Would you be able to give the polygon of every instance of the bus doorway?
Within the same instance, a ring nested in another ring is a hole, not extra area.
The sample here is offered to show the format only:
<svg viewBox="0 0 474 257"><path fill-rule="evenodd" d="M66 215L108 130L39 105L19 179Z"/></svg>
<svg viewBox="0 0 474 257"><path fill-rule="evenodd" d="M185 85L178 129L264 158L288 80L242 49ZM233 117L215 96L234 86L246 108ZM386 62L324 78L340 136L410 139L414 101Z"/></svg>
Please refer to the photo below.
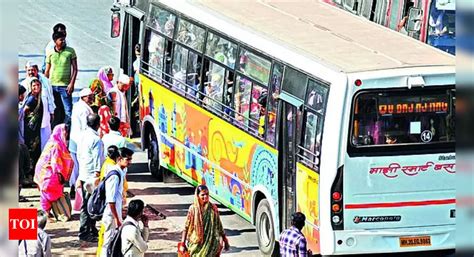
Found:
<svg viewBox="0 0 474 257"><path fill-rule="evenodd" d="M120 66L125 74L133 78L133 81L129 91L127 93L131 131L131 137L136 137L140 136L139 111L138 97L139 87L139 82L140 84L138 73L140 66L140 59L141 47L139 43L141 38L142 18L143 16L138 17L126 12L125 13L123 27L123 31L121 55L122 56Z"/></svg>
<svg viewBox="0 0 474 257"><path fill-rule="evenodd" d="M291 226L291 216L296 210L296 150L298 139L297 133L298 127L298 113L300 113L297 107L287 102L282 101L281 104L280 135L281 135L279 143L280 144L279 155L280 179L282 186L280 187L282 191L280 195L281 197L281 215L282 213L281 226L282 230Z"/></svg>

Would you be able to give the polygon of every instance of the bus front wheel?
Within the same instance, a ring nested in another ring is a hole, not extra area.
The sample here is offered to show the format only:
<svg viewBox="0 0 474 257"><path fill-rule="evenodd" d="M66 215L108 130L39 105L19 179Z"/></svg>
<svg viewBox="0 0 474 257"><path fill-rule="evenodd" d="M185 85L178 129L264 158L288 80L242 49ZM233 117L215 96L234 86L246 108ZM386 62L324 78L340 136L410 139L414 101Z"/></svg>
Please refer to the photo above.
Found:
<svg viewBox="0 0 474 257"><path fill-rule="evenodd" d="M276 245L274 224L269 203L265 198L258 205L256 215L256 226L257 238L260 250L264 256L277 256L277 249Z"/></svg>
<svg viewBox="0 0 474 257"><path fill-rule="evenodd" d="M160 166L159 160L159 156L158 143L156 138L154 135L154 133L150 133L149 137L149 142L147 150L148 156L148 168L152 175L158 179L158 181L162 182L163 180L163 170Z"/></svg>

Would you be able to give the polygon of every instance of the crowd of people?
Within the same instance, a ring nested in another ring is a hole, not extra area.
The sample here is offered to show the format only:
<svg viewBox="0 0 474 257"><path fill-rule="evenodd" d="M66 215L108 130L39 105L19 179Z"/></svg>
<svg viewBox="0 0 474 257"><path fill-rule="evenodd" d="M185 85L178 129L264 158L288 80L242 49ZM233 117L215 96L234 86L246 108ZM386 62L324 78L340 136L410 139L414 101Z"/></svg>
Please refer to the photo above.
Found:
<svg viewBox="0 0 474 257"><path fill-rule="evenodd" d="M38 212L38 240L22 240L18 244L20 256L51 256L51 238L45 231L47 220L68 222L71 218L70 199L74 199L76 205L80 206L80 226L77 237L83 242L98 243L97 256L109 256L115 245L116 234L120 233L121 246L119 250L123 256L143 256L148 248L147 242L149 237L149 218L144 213L146 204L141 200L137 199L130 201L127 207L127 194L128 186L126 175L134 154L133 145L127 139L130 135L130 119L126 93L134 79L122 73L118 75L118 80L114 84L114 71L112 67L102 67L88 85L80 90L77 102L73 103L73 95L78 72L76 51L66 41L66 26L58 22L53 28L52 39L45 48L45 62L42 67L44 74L40 71L40 65L30 60L26 64L26 77L19 85L19 166L20 172L19 201L29 201L21 195L21 187L32 185L38 189L40 194L40 208ZM229 250L230 246L222 224L217 206L209 201L209 189L204 185L200 185L196 188L194 200L189 209L181 239L178 245L178 254L186 256L219 256L223 250ZM295 223L291 230L282 232L282 238L291 236L291 240L282 245L282 256L300 256L284 254L303 251L306 255L306 242L300 231L304 223L304 214L294 214ZM103 214L98 218L89 212L90 199L99 188L104 188L105 198ZM100 221L100 230L97 226L96 221ZM70 187L69 192L65 192L65 187Z"/></svg>

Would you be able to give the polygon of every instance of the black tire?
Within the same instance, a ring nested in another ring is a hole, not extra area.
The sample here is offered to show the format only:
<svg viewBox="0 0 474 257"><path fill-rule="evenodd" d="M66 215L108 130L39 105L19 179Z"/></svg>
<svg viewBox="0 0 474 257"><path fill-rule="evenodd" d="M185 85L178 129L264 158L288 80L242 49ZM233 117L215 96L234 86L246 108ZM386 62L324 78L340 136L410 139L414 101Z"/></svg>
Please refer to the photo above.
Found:
<svg viewBox="0 0 474 257"><path fill-rule="evenodd" d="M159 158L159 152L158 143L156 137L152 131L149 135L149 142L147 150L148 156L148 168L152 175L153 176L158 179L159 183L163 181L163 170L160 165Z"/></svg>
<svg viewBox="0 0 474 257"><path fill-rule="evenodd" d="M263 199L258 205L256 215L256 221L255 226L256 224L257 239L260 250L263 256L278 256L278 247L276 246L275 233L275 229L271 211L270 206L267 200Z"/></svg>

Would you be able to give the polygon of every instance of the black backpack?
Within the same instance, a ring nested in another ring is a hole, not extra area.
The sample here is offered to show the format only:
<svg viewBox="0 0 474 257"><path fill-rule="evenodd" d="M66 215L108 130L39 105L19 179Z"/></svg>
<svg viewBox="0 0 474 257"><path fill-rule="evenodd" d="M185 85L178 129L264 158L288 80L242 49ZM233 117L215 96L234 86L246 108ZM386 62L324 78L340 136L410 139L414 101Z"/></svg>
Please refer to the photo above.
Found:
<svg viewBox="0 0 474 257"><path fill-rule="evenodd" d="M123 223L121 227L116 229L109 244L107 248L107 257L122 257L132 248L133 244L131 244L129 248L122 255L122 240L121 235L123 227L127 225L132 225L136 227L131 221L125 221L127 222Z"/></svg>
<svg viewBox="0 0 474 257"><path fill-rule="evenodd" d="M117 170L111 170L104 179L100 182L98 186L93 192L88 201L87 206L87 210L92 220L101 220L105 209L106 207L106 197L105 188L106 180L110 177L114 175L117 175L119 179L119 183L120 185L121 177Z"/></svg>

